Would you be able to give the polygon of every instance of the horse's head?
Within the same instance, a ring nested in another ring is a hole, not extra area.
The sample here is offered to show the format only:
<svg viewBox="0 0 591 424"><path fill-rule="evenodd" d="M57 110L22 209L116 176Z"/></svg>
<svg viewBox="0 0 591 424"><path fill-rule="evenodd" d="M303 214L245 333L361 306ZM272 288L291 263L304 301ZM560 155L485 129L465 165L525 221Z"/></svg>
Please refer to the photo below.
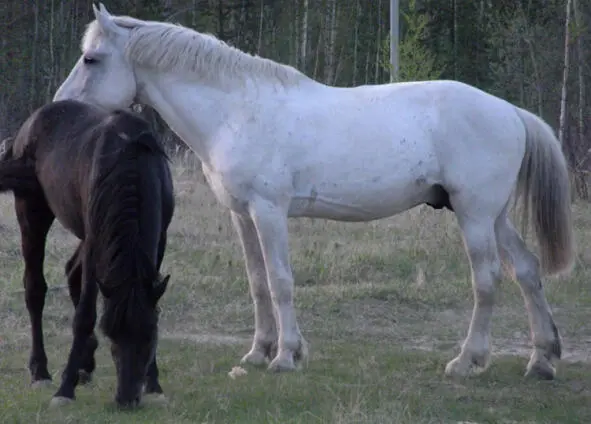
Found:
<svg viewBox="0 0 591 424"><path fill-rule="evenodd" d="M115 399L118 405L124 407L136 406L140 402L143 388L150 365L155 357L157 344L158 302L166 290L170 276L163 277L159 275L155 281L145 281L141 288L135 287L131 289L131 293L123 295L117 290L113 291L99 283L99 287L104 296L104 312L101 321L102 330L109 338L111 342L111 353L116 368L117 378L117 390Z"/></svg>
<svg viewBox="0 0 591 424"><path fill-rule="evenodd" d="M125 55L125 48L130 36L132 29L141 23L130 18L125 20L111 15L101 3L98 8L93 4L94 13L96 20L89 24L82 42L82 54L66 79L58 89L53 100L75 99L97 105L109 110L130 107L137 93L137 82L132 64Z"/></svg>

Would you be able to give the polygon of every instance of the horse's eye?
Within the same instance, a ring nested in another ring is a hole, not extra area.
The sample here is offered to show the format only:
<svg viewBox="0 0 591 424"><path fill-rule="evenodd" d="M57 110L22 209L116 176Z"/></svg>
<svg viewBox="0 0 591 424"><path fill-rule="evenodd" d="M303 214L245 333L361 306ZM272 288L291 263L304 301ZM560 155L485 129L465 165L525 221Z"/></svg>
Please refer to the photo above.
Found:
<svg viewBox="0 0 591 424"><path fill-rule="evenodd" d="M87 57L85 56L83 60L84 62L84 64L88 65L93 64L97 62L97 60L91 57Z"/></svg>

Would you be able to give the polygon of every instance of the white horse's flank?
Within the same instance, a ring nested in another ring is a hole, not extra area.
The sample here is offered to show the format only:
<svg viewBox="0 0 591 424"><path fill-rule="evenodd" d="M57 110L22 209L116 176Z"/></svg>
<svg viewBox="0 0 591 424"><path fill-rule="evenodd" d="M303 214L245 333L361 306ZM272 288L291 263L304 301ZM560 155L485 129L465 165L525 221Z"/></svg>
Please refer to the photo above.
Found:
<svg viewBox="0 0 591 424"><path fill-rule="evenodd" d="M561 149L551 129L539 117L470 86L450 80L339 88L319 84L293 68L241 52L214 38L180 26L110 15L102 5L94 10L97 19L89 25L82 44L82 55L54 99L74 98L110 108L126 107L137 101L151 105L200 158L206 178L219 201L229 209L242 245L254 307L255 330L252 348L242 361L261 365L271 358L270 370L292 370L307 354L306 343L300 333L293 302L293 278L289 261L287 218L305 216L347 221L366 221L391 216L423 203L453 208L461 228L472 269L475 305L469 331L459 356L446 365L446 374L465 375L485 369L490 355L490 331L495 285L501 274L501 260L511 267L519 282L529 314L534 349L526 373L552 378L555 373L553 361L561 355L560 338L541 286L539 260L527 248L507 216L513 191L519 193L530 208L540 247L542 265L552 274L570 269L574 253L567 168Z"/></svg>

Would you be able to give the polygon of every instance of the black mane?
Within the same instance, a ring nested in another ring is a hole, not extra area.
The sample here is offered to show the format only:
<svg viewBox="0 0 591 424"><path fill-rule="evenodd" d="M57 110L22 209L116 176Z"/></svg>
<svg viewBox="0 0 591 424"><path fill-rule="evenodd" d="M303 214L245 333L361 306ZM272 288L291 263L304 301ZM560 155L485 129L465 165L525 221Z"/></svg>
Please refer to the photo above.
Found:
<svg viewBox="0 0 591 424"><path fill-rule="evenodd" d="M96 263L96 276L102 291L108 298L101 321L101 328L110 338L125 337L135 338L151 336L157 321L149 297L150 291L158 279L158 271L155 266L155 251L149 252L145 250L145 229L159 234L161 224L158 216L143 212L143 206L157 201L159 191L151 167L162 158L168 159L162 146L149 130L147 122L135 116L131 120L125 111L117 111L105 120L105 127L102 141L104 153L99 157L90 198L88 231L93 247L93 257ZM125 127L119 122L125 117Z"/></svg>

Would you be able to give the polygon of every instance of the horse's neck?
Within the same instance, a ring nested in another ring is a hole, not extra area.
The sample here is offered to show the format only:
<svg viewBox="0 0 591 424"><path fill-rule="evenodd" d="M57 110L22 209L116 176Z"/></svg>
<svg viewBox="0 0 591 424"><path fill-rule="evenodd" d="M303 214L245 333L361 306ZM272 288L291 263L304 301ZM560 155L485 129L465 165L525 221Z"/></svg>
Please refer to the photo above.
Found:
<svg viewBox="0 0 591 424"><path fill-rule="evenodd" d="M140 100L154 108L171 128L197 155L202 162L209 164L211 150L219 143L231 142L243 126L241 121L247 116L259 122L269 118L280 101L286 94L274 85L264 85L249 83L231 89L195 81L184 81L177 76L147 72L139 77L141 89Z"/></svg>
<svg viewBox="0 0 591 424"><path fill-rule="evenodd" d="M239 101L234 96L216 88L183 81L179 78L154 73L147 74L140 78L142 89L140 95L140 101L153 107L167 124L197 155L201 161L207 162L215 135L223 125L233 102Z"/></svg>

